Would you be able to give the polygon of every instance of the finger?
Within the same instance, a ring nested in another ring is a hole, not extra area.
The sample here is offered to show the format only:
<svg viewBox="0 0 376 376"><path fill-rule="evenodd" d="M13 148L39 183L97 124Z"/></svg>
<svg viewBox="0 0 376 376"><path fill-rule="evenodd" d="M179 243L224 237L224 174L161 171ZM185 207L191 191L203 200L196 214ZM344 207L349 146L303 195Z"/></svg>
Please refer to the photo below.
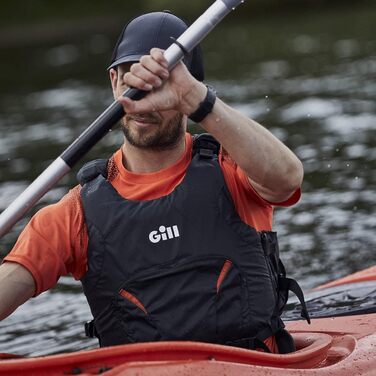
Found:
<svg viewBox="0 0 376 376"><path fill-rule="evenodd" d="M141 57L140 61L141 65L145 67L147 69L154 74L158 76L162 79L166 79L169 77L169 73L167 69L157 61L150 55L146 55L142 57Z"/></svg>
<svg viewBox="0 0 376 376"><path fill-rule="evenodd" d="M153 89L153 85L152 85L141 78L129 72L128 72L124 74L123 79L124 83L129 87L133 87L139 89L147 91L151 91Z"/></svg>
<svg viewBox="0 0 376 376"><path fill-rule="evenodd" d="M164 56L164 50L157 48L153 48L150 50L150 54L153 58L155 60L165 68L168 69L168 63Z"/></svg>
<svg viewBox="0 0 376 376"><path fill-rule="evenodd" d="M151 85L155 88L160 87L162 84L162 80L159 76L152 72L146 67L139 63L135 63L130 69L130 73L137 77L141 79L145 82Z"/></svg>
<svg viewBox="0 0 376 376"><path fill-rule="evenodd" d="M143 100L135 101L127 97L121 96L117 99L123 106L125 113L141 113L154 112L155 108L153 107L152 103L147 100Z"/></svg>
<svg viewBox="0 0 376 376"><path fill-rule="evenodd" d="M125 112L126 113L133 113L134 111L135 101L134 101L127 97L121 96L116 100L122 105Z"/></svg>

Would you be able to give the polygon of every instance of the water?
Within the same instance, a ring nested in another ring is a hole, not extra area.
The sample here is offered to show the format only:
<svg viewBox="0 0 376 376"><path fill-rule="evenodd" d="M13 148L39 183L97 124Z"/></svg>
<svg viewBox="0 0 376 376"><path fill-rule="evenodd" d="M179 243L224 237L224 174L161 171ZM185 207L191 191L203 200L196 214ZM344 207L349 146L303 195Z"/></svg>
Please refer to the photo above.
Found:
<svg viewBox="0 0 376 376"><path fill-rule="evenodd" d="M375 37L376 5L365 8L355 6L323 9L308 13L291 12L243 22L221 24L204 43L207 71L207 82L213 85L224 100L264 125L291 148L303 162L305 171L302 200L295 207L275 210L275 229L279 232L282 257L291 275L299 280L305 289L375 264L376 228L376 101L376 42ZM112 44L115 40L119 25L113 34L96 33L31 46L2 48L0 64L0 210L4 209L111 101L111 93L105 70ZM80 349L95 346L95 341L84 340L82 323L91 318L78 283L69 277L62 277L56 288L30 301L0 324L0 352L39 355ZM86 159L107 156L121 144L121 134L115 129L98 144ZM58 200L75 182L74 174L70 174L45 196L32 213L43 205ZM30 215L0 241L0 254L7 254Z"/></svg>

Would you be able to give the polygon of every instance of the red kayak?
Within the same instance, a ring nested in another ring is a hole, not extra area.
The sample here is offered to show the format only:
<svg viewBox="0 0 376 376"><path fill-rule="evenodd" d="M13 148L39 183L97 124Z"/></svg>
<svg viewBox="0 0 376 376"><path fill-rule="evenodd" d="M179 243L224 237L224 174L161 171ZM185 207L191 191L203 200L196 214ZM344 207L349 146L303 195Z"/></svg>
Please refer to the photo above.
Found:
<svg viewBox="0 0 376 376"><path fill-rule="evenodd" d="M344 310L344 304L334 305L328 310L317 310L310 326L303 320L289 321L286 326L295 339L297 351L286 355L279 355L213 344L192 342L160 342L125 345L85 351L34 358L26 358L5 354L1 354L0 375L46 376L59 375L83 375L104 374L109 376L132 375L231 375L241 376L258 375L270 376L277 375L334 375L376 375L376 266L370 268L319 287L312 292L312 297L308 294L307 303L313 306L326 299L332 301L337 295L361 299L353 311Z"/></svg>

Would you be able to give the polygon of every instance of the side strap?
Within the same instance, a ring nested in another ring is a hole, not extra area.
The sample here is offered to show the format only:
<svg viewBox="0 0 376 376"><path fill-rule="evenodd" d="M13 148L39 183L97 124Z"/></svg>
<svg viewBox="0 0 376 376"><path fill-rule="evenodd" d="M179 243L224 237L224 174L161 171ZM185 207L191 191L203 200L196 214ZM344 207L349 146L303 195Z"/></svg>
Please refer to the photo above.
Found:
<svg viewBox="0 0 376 376"><path fill-rule="evenodd" d="M307 320L308 324L312 323L311 322L307 307L305 301L303 292L297 281L291 278L284 277L280 276L278 281L279 289L281 290L285 290L286 292L291 291L296 295L299 300L302 307L301 313L301 317Z"/></svg>
<svg viewBox="0 0 376 376"><path fill-rule="evenodd" d="M90 320L92 321L89 321L84 324L85 332L86 337L92 338L96 338L98 337L97 332L95 328L94 320Z"/></svg>

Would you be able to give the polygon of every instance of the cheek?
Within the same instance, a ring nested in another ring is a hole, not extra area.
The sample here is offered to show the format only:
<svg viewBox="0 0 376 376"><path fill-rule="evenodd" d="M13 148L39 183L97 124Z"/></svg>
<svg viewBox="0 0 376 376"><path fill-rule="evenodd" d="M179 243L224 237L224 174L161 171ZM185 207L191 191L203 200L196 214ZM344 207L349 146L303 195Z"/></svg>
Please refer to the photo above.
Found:
<svg viewBox="0 0 376 376"><path fill-rule="evenodd" d="M121 94L119 87L120 86L115 86L117 87L113 87L112 90L115 101Z"/></svg>
<svg viewBox="0 0 376 376"><path fill-rule="evenodd" d="M118 97L124 93L127 89L127 87L126 86L118 85L116 89L116 93L117 97Z"/></svg>

